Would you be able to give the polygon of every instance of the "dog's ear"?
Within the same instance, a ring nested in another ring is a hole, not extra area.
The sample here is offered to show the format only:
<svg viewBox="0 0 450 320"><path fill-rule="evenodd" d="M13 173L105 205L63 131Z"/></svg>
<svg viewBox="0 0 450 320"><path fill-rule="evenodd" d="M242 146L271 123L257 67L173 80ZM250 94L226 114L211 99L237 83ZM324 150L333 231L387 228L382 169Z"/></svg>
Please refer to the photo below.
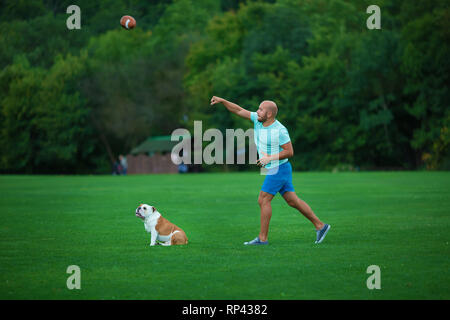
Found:
<svg viewBox="0 0 450 320"><path fill-rule="evenodd" d="M159 211L155 208L157 207L152 206L153 210L153 212Z"/></svg>

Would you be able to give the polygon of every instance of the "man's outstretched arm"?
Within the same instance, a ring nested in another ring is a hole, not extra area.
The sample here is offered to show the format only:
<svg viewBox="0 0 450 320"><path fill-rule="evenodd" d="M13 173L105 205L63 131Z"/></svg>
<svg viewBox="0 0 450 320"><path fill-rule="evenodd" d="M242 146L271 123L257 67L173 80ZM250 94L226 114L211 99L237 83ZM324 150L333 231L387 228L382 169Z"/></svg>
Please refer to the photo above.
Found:
<svg viewBox="0 0 450 320"><path fill-rule="evenodd" d="M251 120L251 112L243 108L236 104L219 97L213 96L211 100L211 105L214 105L218 103L222 103L229 111L241 117L246 119Z"/></svg>

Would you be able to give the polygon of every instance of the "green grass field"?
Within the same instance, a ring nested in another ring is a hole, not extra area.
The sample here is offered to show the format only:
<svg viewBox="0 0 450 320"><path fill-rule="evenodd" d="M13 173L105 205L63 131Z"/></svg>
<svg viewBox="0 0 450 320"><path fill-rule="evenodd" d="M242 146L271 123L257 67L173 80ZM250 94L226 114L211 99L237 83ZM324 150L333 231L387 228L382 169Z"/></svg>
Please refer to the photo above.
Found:
<svg viewBox="0 0 450 320"><path fill-rule="evenodd" d="M0 263L1 299L446 299L450 298L449 250L450 198L450 172L294 173L293 179L297 194L309 204L321 220L333 227L322 244L316 245L313 225L300 214L286 205L280 195L275 196L269 236L270 246L244 247L243 242L253 239L259 232L259 210L257 198L264 177L255 172L250 173L125 176L0 176ZM143 222L134 216L135 208L142 202L154 205L165 217L185 230L190 242L187 246L149 247L150 235L144 231ZM78 265L81 270L81 290L69 290L66 286L68 265ZM381 270L381 290L368 290L366 268L377 264Z"/></svg>

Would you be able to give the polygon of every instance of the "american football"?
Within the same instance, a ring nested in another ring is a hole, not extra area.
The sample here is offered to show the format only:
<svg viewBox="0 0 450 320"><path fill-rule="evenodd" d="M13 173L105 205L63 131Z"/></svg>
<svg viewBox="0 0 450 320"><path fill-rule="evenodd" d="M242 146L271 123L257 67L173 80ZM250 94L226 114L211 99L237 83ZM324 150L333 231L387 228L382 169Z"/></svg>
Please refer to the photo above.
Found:
<svg viewBox="0 0 450 320"><path fill-rule="evenodd" d="M126 15L120 19L120 23L122 26L124 28L130 30L128 29L133 29L136 25L136 21L132 16Z"/></svg>

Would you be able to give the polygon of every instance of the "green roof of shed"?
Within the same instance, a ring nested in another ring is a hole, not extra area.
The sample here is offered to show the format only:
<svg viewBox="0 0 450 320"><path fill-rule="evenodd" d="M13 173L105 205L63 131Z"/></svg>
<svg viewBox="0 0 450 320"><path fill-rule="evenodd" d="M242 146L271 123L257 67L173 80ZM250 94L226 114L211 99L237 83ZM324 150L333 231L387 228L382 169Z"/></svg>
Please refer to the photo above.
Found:
<svg viewBox="0 0 450 320"><path fill-rule="evenodd" d="M167 152L172 150L174 146L178 144L182 140L176 141L171 141L171 136L153 136L155 137L150 137L131 151L131 154L149 153L154 152ZM188 136L183 138L185 139L189 137Z"/></svg>

